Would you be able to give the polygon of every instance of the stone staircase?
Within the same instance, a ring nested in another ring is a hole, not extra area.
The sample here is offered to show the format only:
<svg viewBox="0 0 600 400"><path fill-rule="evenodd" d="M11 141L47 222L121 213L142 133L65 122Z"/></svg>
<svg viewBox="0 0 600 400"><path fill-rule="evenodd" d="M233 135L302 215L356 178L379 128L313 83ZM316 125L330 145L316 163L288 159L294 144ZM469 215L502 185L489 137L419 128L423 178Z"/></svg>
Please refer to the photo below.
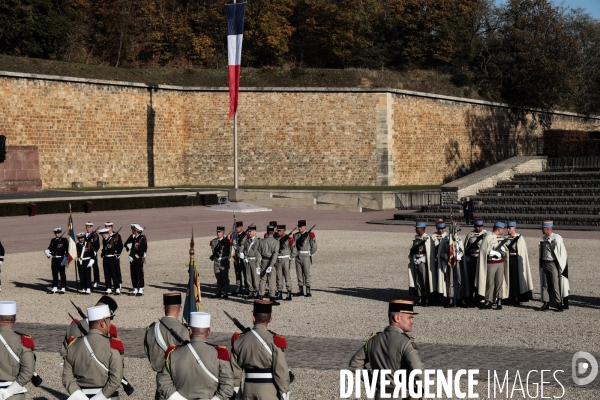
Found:
<svg viewBox="0 0 600 400"><path fill-rule="evenodd" d="M553 219L557 226L600 226L600 171L581 172L547 172L516 174L511 180L498 181L494 188L481 189L471 198L475 204L475 216L483 218L486 222L515 220L520 225L539 226L543 219ZM432 223L439 218L448 219L450 214L450 205L445 205L423 206L418 212L409 214L403 213L394 214L394 220L413 220L422 219ZM461 205L452 205L454 220L464 222Z"/></svg>

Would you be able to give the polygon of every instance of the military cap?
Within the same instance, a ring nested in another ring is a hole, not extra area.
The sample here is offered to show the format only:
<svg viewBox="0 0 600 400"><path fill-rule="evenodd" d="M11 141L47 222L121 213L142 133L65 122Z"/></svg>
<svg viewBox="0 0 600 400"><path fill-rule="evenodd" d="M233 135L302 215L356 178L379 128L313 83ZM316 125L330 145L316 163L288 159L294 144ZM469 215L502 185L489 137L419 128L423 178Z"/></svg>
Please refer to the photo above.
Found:
<svg viewBox="0 0 600 400"><path fill-rule="evenodd" d="M255 225L251 225L248 227L248 231L256 231L256 227Z"/></svg>
<svg viewBox="0 0 600 400"><path fill-rule="evenodd" d="M76 237L79 238L84 238L86 234L87 233L81 232L77 234Z"/></svg>
<svg viewBox="0 0 600 400"><path fill-rule="evenodd" d="M475 218L474 221L474 226L483 226L483 222L484 222L482 218Z"/></svg>
<svg viewBox="0 0 600 400"><path fill-rule="evenodd" d="M94 226L94 224L90 221L88 221L84 224L87 226Z"/></svg>
<svg viewBox="0 0 600 400"><path fill-rule="evenodd" d="M114 313L117 310L118 306L115 300L110 297L106 295L104 295L98 300L97 304L100 303L107 305L111 311L112 312Z"/></svg>
<svg viewBox="0 0 600 400"><path fill-rule="evenodd" d="M219 231L224 232L225 228L222 226L217 226L216 231L219 232Z"/></svg>
<svg viewBox="0 0 600 400"><path fill-rule="evenodd" d="M173 305L178 305L182 304L182 300L181 293L179 292L169 292L163 294L163 304L164 306Z"/></svg>
<svg viewBox="0 0 600 400"><path fill-rule="evenodd" d="M306 220L299 220L297 226L299 227L306 226Z"/></svg>
<svg viewBox="0 0 600 400"><path fill-rule="evenodd" d="M544 220L542 224L542 227L545 228L552 228L553 226L553 221L551 220Z"/></svg>
<svg viewBox="0 0 600 400"><path fill-rule="evenodd" d="M398 312L407 314L418 315L413 311L414 305L414 301L410 300L397 299L389 300L388 312Z"/></svg>
<svg viewBox="0 0 600 400"><path fill-rule="evenodd" d="M107 228L101 228L103 229L99 229L97 232L100 234L108 233L109 231L109 229Z"/></svg>
<svg viewBox="0 0 600 400"><path fill-rule="evenodd" d="M211 314L203 312L194 312L190 313L190 326L194 328L210 328L211 316Z"/></svg>
<svg viewBox="0 0 600 400"><path fill-rule="evenodd" d="M242 221L236 221L236 222L235 226L238 227L242 227L244 226Z"/></svg>
<svg viewBox="0 0 600 400"><path fill-rule="evenodd" d="M445 228L446 226L444 221L442 220L437 220L436 223L436 228L441 229Z"/></svg>
<svg viewBox="0 0 600 400"><path fill-rule="evenodd" d="M58 227L52 230L54 231L52 232L56 233L60 233L62 232L62 228L60 227Z"/></svg>
<svg viewBox="0 0 600 400"><path fill-rule="evenodd" d="M455 224L456 228L457 231L461 231L461 227L460 223L457 223Z"/></svg>
<svg viewBox="0 0 600 400"><path fill-rule="evenodd" d="M9 316L16 315L17 307L17 303L14 301L0 301L0 315L5 316Z"/></svg>
<svg viewBox="0 0 600 400"><path fill-rule="evenodd" d="M267 232L273 232L275 228L275 226L269 225L268 225L266 229Z"/></svg>
<svg viewBox="0 0 600 400"><path fill-rule="evenodd" d="M271 314L272 312L272 302L267 300L256 300L254 301L253 310L253 314Z"/></svg>
<svg viewBox="0 0 600 400"><path fill-rule="evenodd" d="M108 221L103 225L106 227L113 226L113 223L109 221Z"/></svg>
<svg viewBox="0 0 600 400"><path fill-rule="evenodd" d="M277 221L270 221L269 224L271 226L276 227L278 225Z"/></svg>
<svg viewBox="0 0 600 400"><path fill-rule="evenodd" d="M426 225L426 221L416 221L415 226L415 227L422 228L426 228L427 224Z"/></svg>
<svg viewBox="0 0 600 400"><path fill-rule="evenodd" d="M277 228L277 230L286 230L286 225L278 225Z"/></svg>
<svg viewBox="0 0 600 400"><path fill-rule="evenodd" d="M141 233L142 231L143 233L144 228L142 227L138 224L132 224L132 228Z"/></svg>
<svg viewBox="0 0 600 400"><path fill-rule="evenodd" d="M516 221L510 221L507 223L507 227L516 227L517 225Z"/></svg>
<svg viewBox="0 0 600 400"><path fill-rule="evenodd" d="M494 228L505 228L505 223L504 223L500 221L496 221L494 224Z"/></svg>
<svg viewBox="0 0 600 400"><path fill-rule="evenodd" d="M92 322L95 321L101 320L106 318L110 318L110 310L108 305L104 304L105 305L95 306L87 309L88 321Z"/></svg>

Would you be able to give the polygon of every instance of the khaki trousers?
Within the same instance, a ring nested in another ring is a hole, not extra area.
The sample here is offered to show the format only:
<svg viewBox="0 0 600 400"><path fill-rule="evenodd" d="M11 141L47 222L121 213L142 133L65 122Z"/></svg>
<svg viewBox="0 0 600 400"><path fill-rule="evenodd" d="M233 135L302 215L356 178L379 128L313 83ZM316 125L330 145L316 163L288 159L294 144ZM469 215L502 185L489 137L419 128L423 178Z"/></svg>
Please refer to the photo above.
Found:
<svg viewBox="0 0 600 400"><path fill-rule="evenodd" d="M494 264L488 263L487 266L486 294L486 301L490 302L494 302L502 298L502 292L504 273L504 263L496 263Z"/></svg>
<svg viewBox="0 0 600 400"><path fill-rule="evenodd" d="M296 259L296 268L298 283L299 286L306 286L311 287L311 274L310 276L311 260L309 254L299 254Z"/></svg>
<svg viewBox="0 0 600 400"><path fill-rule="evenodd" d="M415 289L418 297L425 297L430 296L431 292L431 288L429 288L428 273L428 268L427 263L421 263L417 264L414 264L415 278L414 276Z"/></svg>
<svg viewBox="0 0 600 400"><path fill-rule="evenodd" d="M559 280L559 274L557 266L554 261L542 261L542 294L541 292L542 301L551 303L554 305L562 304L562 299L560 291Z"/></svg>

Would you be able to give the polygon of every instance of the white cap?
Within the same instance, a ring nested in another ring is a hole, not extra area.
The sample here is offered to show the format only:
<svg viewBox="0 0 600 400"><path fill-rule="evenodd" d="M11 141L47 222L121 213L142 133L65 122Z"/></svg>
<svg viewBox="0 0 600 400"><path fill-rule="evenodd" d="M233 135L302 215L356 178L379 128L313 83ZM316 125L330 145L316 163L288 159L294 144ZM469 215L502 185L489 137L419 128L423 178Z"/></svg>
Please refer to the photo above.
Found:
<svg viewBox="0 0 600 400"><path fill-rule="evenodd" d="M17 305L18 304L14 301L0 301L0 315L5 316L9 316L16 315Z"/></svg>
<svg viewBox="0 0 600 400"><path fill-rule="evenodd" d="M109 318L110 316L110 310L108 305L104 304L104 305L87 308L88 321L96 321L101 320L105 318Z"/></svg>
<svg viewBox="0 0 600 400"><path fill-rule="evenodd" d="M76 237L78 238L85 237L86 235L86 233L85 232L81 232L77 234Z"/></svg>
<svg viewBox="0 0 600 400"><path fill-rule="evenodd" d="M138 224L132 224L132 227L138 231L141 232L143 231L143 227L142 227Z"/></svg>
<svg viewBox="0 0 600 400"><path fill-rule="evenodd" d="M112 226L113 226L113 223L109 221L104 224L105 227Z"/></svg>
<svg viewBox="0 0 600 400"><path fill-rule="evenodd" d="M103 229L99 229L97 232L100 234L107 233L109 232L109 229L105 228L101 228Z"/></svg>
<svg viewBox="0 0 600 400"><path fill-rule="evenodd" d="M91 222L89 221L84 224L87 226L93 226L95 225Z"/></svg>
<svg viewBox="0 0 600 400"><path fill-rule="evenodd" d="M56 227L58 228L54 228L53 231L53 232L58 233L62 232L62 227Z"/></svg>
<svg viewBox="0 0 600 400"><path fill-rule="evenodd" d="M190 326L196 328L210 328L210 324L211 316L209 313L201 312L192 312L190 315Z"/></svg>

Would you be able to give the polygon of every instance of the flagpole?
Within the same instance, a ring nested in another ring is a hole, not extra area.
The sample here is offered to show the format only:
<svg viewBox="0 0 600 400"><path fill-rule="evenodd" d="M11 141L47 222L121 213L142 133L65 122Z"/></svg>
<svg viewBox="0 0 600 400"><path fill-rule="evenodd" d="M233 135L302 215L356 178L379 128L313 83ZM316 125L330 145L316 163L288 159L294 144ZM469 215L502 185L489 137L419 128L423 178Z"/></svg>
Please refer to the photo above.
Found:
<svg viewBox="0 0 600 400"><path fill-rule="evenodd" d="M237 108L236 111L234 115L234 187L235 188L237 193L238 185L238 151L237 128ZM238 0L233 0L233 3L236 4ZM238 92L239 94L239 90L238 88ZM236 197L237 199L237 195L236 193Z"/></svg>

